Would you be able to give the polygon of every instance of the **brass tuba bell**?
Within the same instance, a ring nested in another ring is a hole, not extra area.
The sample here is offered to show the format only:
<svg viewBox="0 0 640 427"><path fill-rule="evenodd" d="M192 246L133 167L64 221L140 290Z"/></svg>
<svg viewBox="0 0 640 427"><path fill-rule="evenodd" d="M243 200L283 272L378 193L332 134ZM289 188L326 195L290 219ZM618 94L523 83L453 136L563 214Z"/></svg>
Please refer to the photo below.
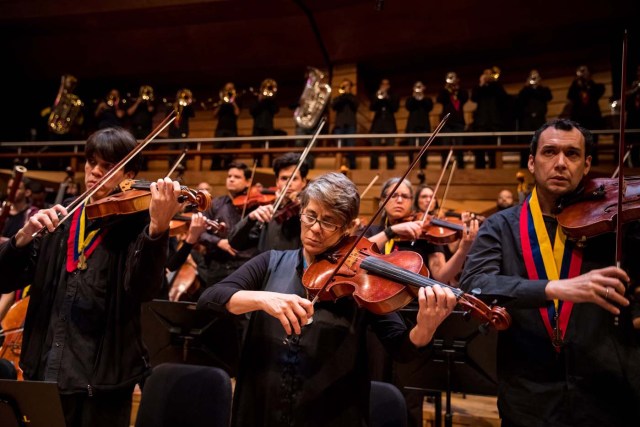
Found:
<svg viewBox="0 0 640 427"><path fill-rule="evenodd" d="M72 93L77 84L77 79L71 75L63 75L61 79L61 84L53 107L48 119L48 127L51 132L61 135L68 133L78 118L84 104L78 97Z"/></svg>
<svg viewBox="0 0 640 427"><path fill-rule="evenodd" d="M299 105L294 112L294 120L299 127L306 129L310 129L315 127L323 113L330 97L331 92L331 88L327 81L327 76L322 72L316 68L312 67L308 67L306 84L299 101Z"/></svg>

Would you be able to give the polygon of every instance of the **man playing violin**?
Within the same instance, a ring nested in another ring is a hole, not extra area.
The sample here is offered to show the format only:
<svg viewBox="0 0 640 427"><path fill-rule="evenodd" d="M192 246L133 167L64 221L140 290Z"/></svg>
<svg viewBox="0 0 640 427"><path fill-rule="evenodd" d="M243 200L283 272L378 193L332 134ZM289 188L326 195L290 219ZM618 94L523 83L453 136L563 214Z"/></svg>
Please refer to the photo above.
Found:
<svg viewBox="0 0 640 427"><path fill-rule="evenodd" d="M199 241L206 249L203 263L207 266L205 281L207 287L213 285L230 274L256 254L255 247L239 248L231 244L229 238L225 238L226 232L215 234L211 232L205 232L200 235ZM232 162L229 167L226 182L226 187L228 194L214 198L209 209L204 214L207 218L225 223L226 230L230 230L241 221L242 209L234 206L233 199L239 195L246 195L251 177L251 171L244 162Z"/></svg>
<svg viewBox="0 0 640 427"><path fill-rule="evenodd" d="M348 236L355 225L359 207L359 197L354 184L341 173L329 173L310 182L300 195L302 249L281 251L272 250L260 254L214 287L207 289L198 302L198 308L239 314L252 313L243 349L234 397L232 420L234 426L286 425L291 426L360 426L368 424L370 380L368 376L365 331L369 324L390 352L398 358L407 359L419 354L419 349L429 343L436 328L456 305L456 298L450 290L437 286L419 289L419 308L417 325L409 331L396 313L378 316L357 307L352 299L344 298L331 302L311 303L302 281L303 272L323 254Z"/></svg>
<svg viewBox="0 0 640 427"><path fill-rule="evenodd" d="M623 263L628 271L614 267L615 235L608 233L590 239L579 245L566 238L556 218L558 202L576 193L590 169L593 140L589 131L568 120L554 120L543 125L535 134L531 143L528 167L535 179L535 189L523 204L495 213L485 222L467 258L460 286L466 290L478 289L486 296L506 299L505 307L512 316L512 328L500 333L498 343L498 406L504 426L622 426L640 418L640 351L637 332L633 327L632 318L640 313L626 284L636 285L639 265L636 259L640 245L638 222L628 224L625 234Z"/></svg>
<svg viewBox="0 0 640 427"><path fill-rule="evenodd" d="M282 192L291 177L291 182L287 190L285 201L281 204L278 212L274 213L272 204L260 206L253 211L235 226L229 235L229 240L234 247L241 248L257 247L259 253L272 249L283 250L300 248L301 244L300 235L301 228L300 224L298 195L304 188L307 183L307 176L309 168L307 163L303 162L297 172L292 176L301 158L300 154L290 152L275 159L273 166L276 182L277 191Z"/></svg>
<svg viewBox="0 0 640 427"><path fill-rule="evenodd" d="M86 219L84 205L62 224L59 215L67 215L67 210L60 205L38 211L11 240L0 246L0 270L3 275L0 291L6 292L31 283L31 295L25 322L20 366L24 371L24 379L57 382L67 426L129 426L133 386L151 372L147 353L140 334L140 304L155 296L162 284L167 251L169 222L180 207L176 197L180 194L178 183L166 178L150 185L151 199L148 212L123 216L111 222ZM86 143L85 184L89 189L97 185L106 173L135 147L137 142L129 132L119 128L107 128L92 134ZM134 160L117 172L87 203L92 203L104 198L122 179L135 177L140 165ZM48 234L32 237L43 227L48 230Z"/></svg>

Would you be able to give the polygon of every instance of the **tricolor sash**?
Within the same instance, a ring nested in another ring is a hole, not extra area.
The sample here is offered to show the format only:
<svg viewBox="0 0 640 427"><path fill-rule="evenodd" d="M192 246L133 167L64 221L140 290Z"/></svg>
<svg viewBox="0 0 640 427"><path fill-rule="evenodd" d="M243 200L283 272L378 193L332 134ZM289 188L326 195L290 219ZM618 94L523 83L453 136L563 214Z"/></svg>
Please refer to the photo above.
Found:
<svg viewBox="0 0 640 427"><path fill-rule="evenodd" d="M520 230L522 250L526 269L529 279L534 280L554 280L571 278L580 275L582 260L582 250L567 238L560 227L557 228L553 246L546 228L535 188L530 196L524 201L520 216ZM554 300L540 310L543 322L555 349L559 352L566 332L573 303L568 301Z"/></svg>
<svg viewBox="0 0 640 427"><path fill-rule="evenodd" d="M99 229L91 231L85 237L86 227L86 222L85 207L83 204L82 208L76 210L71 222L69 235L67 243L67 261L66 266L67 272L72 272L78 269L83 270L87 268L86 261L102 240L104 233Z"/></svg>

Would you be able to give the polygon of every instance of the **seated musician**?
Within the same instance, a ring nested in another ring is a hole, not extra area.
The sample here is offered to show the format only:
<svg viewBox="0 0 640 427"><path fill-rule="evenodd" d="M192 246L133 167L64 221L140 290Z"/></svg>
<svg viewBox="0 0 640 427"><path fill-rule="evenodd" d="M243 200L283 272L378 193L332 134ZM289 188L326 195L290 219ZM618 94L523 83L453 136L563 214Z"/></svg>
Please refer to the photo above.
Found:
<svg viewBox="0 0 640 427"><path fill-rule="evenodd" d="M260 206L250 213L232 229L229 235L229 241L233 247L241 249L257 245L259 253L272 249L283 250L301 248L299 206L297 202L297 196L307 183L307 176L309 168L307 163L303 162L288 186L286 201L281 202L280 208L290 210L279 213L288 216L281 220L274 218L273 205L271 204ZM300 153L287 153L274 160L273 168L276 179L276 185L278 192L283 190L300 161Z"/></svg>
<svg viewBox="0 0 640 427"><path fill-rule="evenodd" d="M424 184L419 186L417 191L415 195L413 208L416 212L424 214L424 213L428 208L430 216L439 210L439 204L437 198L432 202L432 199L434 199L434 192L433 188Z"/></svg>
<svg viewBox="0 0 640 427"><path fill-rule="evenodd" d="M382 225L370 228L369 232L371 241L377 244L383 253L399 250L412 250L418 252L422 255L431 275L435 280L449 284L462 269L466 256L477 233L479 225L477 220L471 220L468 226L462 234L458 251L447 261L443 247L429 242L422 237L422 216L418 216L417 221L412 215L413 187L409 181L405 180L398 188L386 206L382 219ZM391 178L384 183L381 192L381 199L385 199L388 193L398 181L398 178ZM417 241L412 245L413 240Z"/></svg>
<svg viewBox="0 0 640 427"><path fill-rule="evenodd" d="M549 122L536 131L531 143L528 167L535 179L535 189L525 202L492 215L484 223L468 256L461 282L462 289L480 289L482 294L505 296L511 301L505 305L513 319L510 329L499 334L497 354L498 390L498 406L503 426L629 426L640 418L640 345L634 325L640 326L637 286L640 273L637 258L640 248L640 233L638 220L625 225L622 259L623 270L614 266L616 233L606 233L586 240L579 245L567 238L558 218L558 202L574 194L590 170L593 145L591 133L574 122L562 119ZM592 209L584 209L584 216L593 214Z"/></svg>
<svg viewBox="0 0 640 427"><path fill-rule="evenodd" d="M457 301L450 290L437 286L419 289L419 309L417 325L409 331L396 313L379 316L358 308L352 298L343 298L333 302L310 303L301 281L302 274L319 256L350 234L359 210L359 198L355 185L341 173L328 173L310 182L301 194L302 249L282 251L271 250L260 254L217 285L205 290L198 303L198 308L235 313L252 313L245 341L235 390L232 420L234 426L286 425L291 426L360 426L368 424L370 379L367 374L367 358L364 334L370 324L390 352L400 358L408 359L419 353L418 349L428 344L436 328L452 310Z"/></svg>
<svg viewBox="0 0 640 427"><path fill-rule="evenodd" d="M176 197L180 194L178 183L166 178L150 185L151 199L148 212L123 216L117 220L91 220L86 218L84 205L61 225L58 215L67 215L67 210L60 205L38 211L11 239L0 246L0 292L8 292L30 283L32 290L25 323L20 365L24 371L24 379L57 382L67 426L129 426L132 393L135 385L150 373L147 353L140 334L140 304L156 294L162 283L167 251L169 221L180 207ZM119 128L107 128L92 134L86 143L85 184L91 189L122 159L136 146L136 139L128 132ZM101 200L122 180L136 176L140 163L134 160L121 169L91 197L90 202ZM50 233L33 237L44 226Z"/></svg>

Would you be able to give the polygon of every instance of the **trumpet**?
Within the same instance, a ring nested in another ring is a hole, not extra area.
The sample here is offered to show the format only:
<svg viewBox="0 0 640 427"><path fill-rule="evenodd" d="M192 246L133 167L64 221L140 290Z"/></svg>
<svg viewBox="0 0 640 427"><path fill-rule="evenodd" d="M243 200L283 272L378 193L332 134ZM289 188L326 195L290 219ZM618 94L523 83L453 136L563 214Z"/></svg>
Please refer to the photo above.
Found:
<svg viewBox="0 0 640 427"><path fill-rule="evenodd" d="M458 89L458 85L459 79L456 72L451 71L446 74L445 79L445 89L449 91L449 92L453 92L457 90Z"/></svg>
<svg viewBox="0 0 640 427"><path fill-rule="evenodd" d="M420 100L424 99L424 91L425 87L423 83L421 81L417 81L414 85L413 88L413 92L412 94L415 99L420 101Z"/></svg>
<svg viewBox="0 0 640 427"><path fill-rule="evenodd" d="M272 97L276 94L278 89L277 87L277 83L274 79L268 78L264 80L263 80L260 87L260 94L265 97Z"/></svg>
<svg viewBox="0 0 640 427"><path fill-rule="evenodd" d="M115 104L117 99L118 99L117 95L111 93L107 96L106 103L109 107L114 107Z"/></svg>
<svg viewBox="0 0 640 427"><path fill-rule="evenodd" d="M540 84L541 78L540 74L537 70L533 69L530 73L528 79L528 85L534 87L538 86Z"/></svg>
<svg viewBox="0 0 640 427"><path fill-rule="evenodd" d="M143 100L143 101L152 102L154 101L154 91L152 87L148 85L144 85L140 87L139 94L139 98Z"/></svg>
<svg viewBox="0 0 640 427"><path fill-rule="evenodd" d="M339 94L346 94L351 92L352 83L348 80L344 80L346 81L343 81L338 91Z"/></svg>
<svg viewBox="0 0 640 427"><path fill-rule="evenodd" d="M379 99L384 99L388 98L388 91L383 89L379 89L376 94L376 97Z"/></svg>
<svg viewBox="0 0 640 427"><path fill-rule="evenodd" d="M497 82L500 76L501 71L499 67L495 66L493 66L490 71L490 76L492 81Z"/></svg>
<svg viewBox="0 0 640 427"><path fill-rule="evenodd" d="M183 88L177 92L176 99L174 103L174 109L176 112L177 118L180 118L185 108L193 103L193 97L192 93L189 89Z"/></svg>

